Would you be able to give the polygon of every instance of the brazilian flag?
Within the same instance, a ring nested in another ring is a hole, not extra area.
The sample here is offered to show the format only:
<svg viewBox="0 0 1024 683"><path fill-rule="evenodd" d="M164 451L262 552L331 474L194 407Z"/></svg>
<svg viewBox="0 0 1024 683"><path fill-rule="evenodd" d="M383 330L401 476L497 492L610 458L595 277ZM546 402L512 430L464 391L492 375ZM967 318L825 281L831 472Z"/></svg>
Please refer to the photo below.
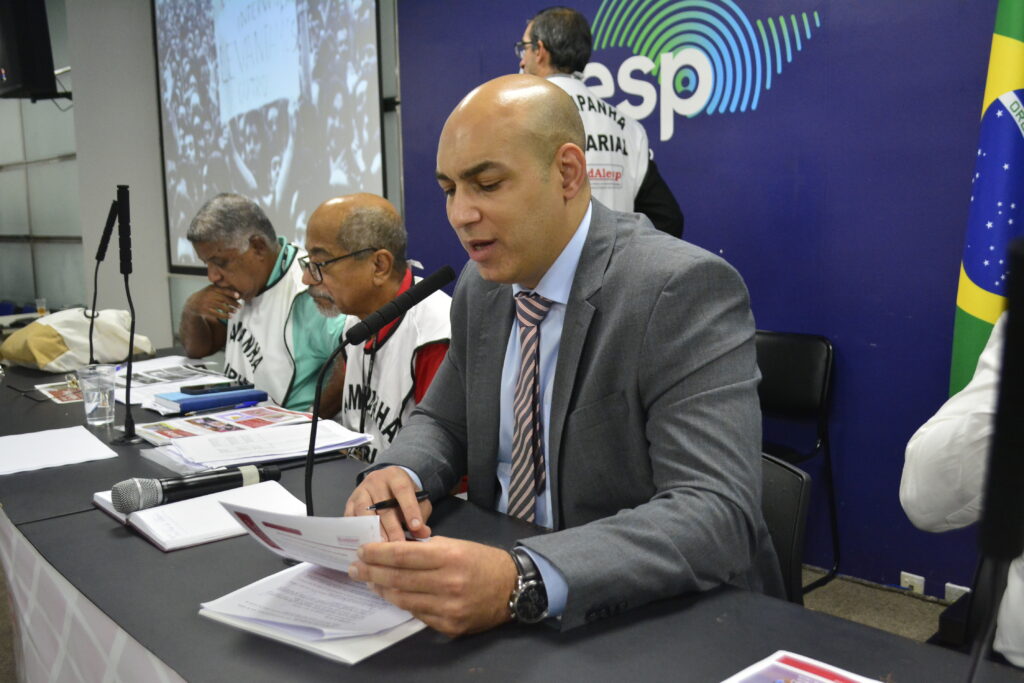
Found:
<svg viewBox="0 0 1024 683"><path fill-rule="evenodd" d="M999 0L983 104L976 165L973 176L970 210L958 287L950 382L950 395L960 391L972 377L980 354L998 317L1006 307L1006 285L1008 272L1007 247L1010 241L1024 234L1024 0Z"/></svg>

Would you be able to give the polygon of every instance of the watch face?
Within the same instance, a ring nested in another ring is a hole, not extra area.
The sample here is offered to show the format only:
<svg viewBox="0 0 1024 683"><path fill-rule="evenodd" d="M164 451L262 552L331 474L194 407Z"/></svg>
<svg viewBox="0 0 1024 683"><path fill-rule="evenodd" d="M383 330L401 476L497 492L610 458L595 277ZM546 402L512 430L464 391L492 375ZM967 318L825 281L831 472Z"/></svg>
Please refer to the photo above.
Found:
<svg viewBox="0 0 1024 683"><path fill-rule="evenodd" d="M546 591L540 583L535 581L531 581L526 583L517 597L515 605L515 613L519 621L526 623L535 623L541 620L546 616L548 605Z"/></svg>

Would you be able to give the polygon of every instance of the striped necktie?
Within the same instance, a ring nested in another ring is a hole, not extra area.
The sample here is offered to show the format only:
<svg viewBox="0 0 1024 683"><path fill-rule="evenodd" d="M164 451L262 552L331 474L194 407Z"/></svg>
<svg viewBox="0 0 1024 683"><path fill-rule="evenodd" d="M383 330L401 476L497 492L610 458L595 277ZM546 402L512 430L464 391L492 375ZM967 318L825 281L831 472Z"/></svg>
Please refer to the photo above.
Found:
<svg viewBox="0 0 1024 683"><path fill-rule="evenodd" d="M534 293L519 292L516 296L516 314L519 325L520 366L513 399L513 412L514 422L511 455L511 475L509 488L507 514L531 522L535 520L535 505L537 494L543 490L545 483L545 469L543 449L539 371L540 325L554 302Z"/></svg>

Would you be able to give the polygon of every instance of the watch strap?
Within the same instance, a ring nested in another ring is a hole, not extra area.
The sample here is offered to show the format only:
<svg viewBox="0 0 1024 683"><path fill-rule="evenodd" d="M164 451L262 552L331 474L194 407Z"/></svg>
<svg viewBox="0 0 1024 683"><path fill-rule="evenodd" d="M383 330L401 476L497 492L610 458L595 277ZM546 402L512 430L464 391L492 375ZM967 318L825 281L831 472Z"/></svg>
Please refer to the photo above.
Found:
<svg viewBox="0 0 1024 683"><path fill-rule="evenodd" d="M546 591L542 576L533 559L524 548L518 546L509 551L515 564L517 571L516 585L510 597L508 605L512 619L524 623L532 624L537 623L545 618L547 614L547 604ZM520 611L525 607L526 613ZM539 598L539 612L537 610Z"/></svg>

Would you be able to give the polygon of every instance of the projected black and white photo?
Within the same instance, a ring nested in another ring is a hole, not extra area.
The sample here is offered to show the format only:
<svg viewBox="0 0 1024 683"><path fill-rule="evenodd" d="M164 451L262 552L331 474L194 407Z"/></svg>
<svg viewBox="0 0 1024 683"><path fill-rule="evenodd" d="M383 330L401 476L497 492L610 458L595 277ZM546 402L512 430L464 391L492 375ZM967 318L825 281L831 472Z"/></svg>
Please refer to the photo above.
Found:
<svg viewBox="0 0 1024 683"><path fill-rule="evenodd" d="M373 0L154 0L171 267L202 266L185 236L191 218L207 199L221 192L235 192L252 198L263 207L280 235L302 244L307 217L325 198L360 191L383 194L383 179L377 46L376 8Z"/></svg>

